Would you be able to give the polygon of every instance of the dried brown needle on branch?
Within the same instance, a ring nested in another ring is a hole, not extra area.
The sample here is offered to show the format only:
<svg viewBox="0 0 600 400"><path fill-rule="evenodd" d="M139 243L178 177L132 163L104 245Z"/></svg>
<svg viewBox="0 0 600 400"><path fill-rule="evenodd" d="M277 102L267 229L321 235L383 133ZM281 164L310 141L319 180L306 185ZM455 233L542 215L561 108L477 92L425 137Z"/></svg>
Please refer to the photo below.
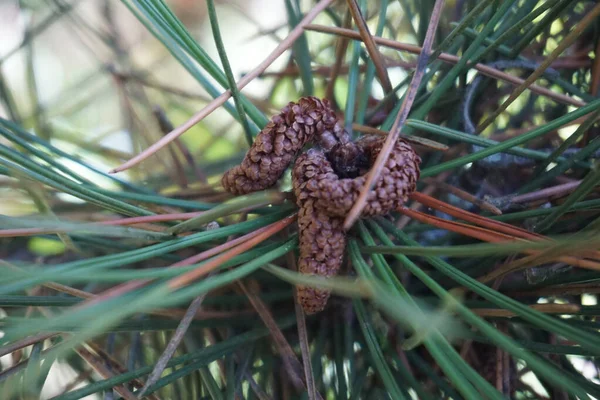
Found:
<svg viewBox="0 0 600 400"><path fill-rule="evenodd" d="M423 45L423 48L418 60L417 68L396 119L385 142L374 163L369 173L365 183L354 205L347 215L344 221L344 229L347 230L353 225L360 216L363 209L366 205L370 190L381 176L383 169L410 111L425 71L431 51L436 29L438 24L445 1L443 0L436 0L431 16L429 24Z"/></svg>
<svg viewBox="0 0 600 400"><path fill-rule="evenodd" d="M232 95L231 91L227 90L184 123L163 137L141 153L109 172L114 173L123 171L132 167L143 161L170 143L225 103ZM331 4L334 0L322 0L309 11L306 15L282 42L275 48L271 54L252 71L239 80L237 87L240 91L249 83L261 74L303 34L305 26L309 24L313 19Z"/></svg>

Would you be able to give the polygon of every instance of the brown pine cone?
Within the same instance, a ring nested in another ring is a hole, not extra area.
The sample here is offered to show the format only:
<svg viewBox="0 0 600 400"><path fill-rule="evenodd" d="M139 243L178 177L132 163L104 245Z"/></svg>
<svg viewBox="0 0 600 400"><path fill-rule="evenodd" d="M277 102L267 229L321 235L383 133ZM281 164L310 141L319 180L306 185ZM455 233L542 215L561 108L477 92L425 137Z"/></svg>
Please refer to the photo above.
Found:
<svg viewBox="0 0 600 400"><path fill-rule="evenodd" d="M328 277L337 275L343 260L346 243L346 237L343 228L343 218L331 217L314 207L314 200L309 200L301 204L298 215L300 251L300 256L298 264L299 271L304 274ZM321 290L299 285L297 289L298 301L307 314L312 314L323 310L331 293L327 290Z"/></svg>
<svg viewBox="0 0 600 400"><path fill-rule="evenodd" d="M329 216L345 217L357 198L366 180L366 174L353 179L349 178L340 179L325 154L316 149L312 149L298 157L293 173L294 185L294 191L299 205L310 199L315 200L315 207L326 212ZM419 166L421 159L407 143L400 139L396 143L382 171L381 176L368 196L366 205L361 216L383 215L390 212L405 203L409 194L415 190L420 171ZM383 145L385 138L368 136L356 142L357 147L367 156L369 167L373 164Z"/></svg>
<svg viewBox="0 0 600 400"><path fill-rule="evenodd" d="M297 103L291 102L277 115L273 117L263 130L259 134L241 164L227 171L222 178L222 185L228 191L234 194L245 194L266 189L276 184L278 180L297 154L307 142L316 141L325 151L329 151L335 144L349 142L349 137L338 120L328 101L312 97L303 97Z"/></svg>

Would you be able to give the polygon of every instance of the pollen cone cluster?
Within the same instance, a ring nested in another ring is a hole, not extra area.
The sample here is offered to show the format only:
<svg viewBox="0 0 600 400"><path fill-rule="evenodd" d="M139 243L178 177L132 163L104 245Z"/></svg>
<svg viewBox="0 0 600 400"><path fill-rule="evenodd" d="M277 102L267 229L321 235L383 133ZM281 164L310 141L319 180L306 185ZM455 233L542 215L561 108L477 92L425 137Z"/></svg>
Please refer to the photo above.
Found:
<svg viewBox="0 0 600 400"><path fill-rule="evenodd" d="M381 150L385 141L384 137L367 136L356 142L351 142L326 101L308 97L286 106L279 115L275 116L260 134L241 164L228 171L223 177L222 183L225 189L235 194L242 194L265 189L274 185L305 144L312 142L319 145L298 156L292 172L293 187L299 209L298 217L300 248L299 270L303 274L328 277L337 275L342 264L346 241L346 235L343 229L343 220L354 203L366 180L366 174ZM398 140L395 144L378 181L369 195L362 216L384 215L401 206L415 189L419 174L420 158L406 142ZM329 297L329 291L298 285L298 300L307 314L319 312L324 308ZM348 177L339 171L351 171L356 177ZM366 160L365 168L359 164L359 160Z"/></svg>

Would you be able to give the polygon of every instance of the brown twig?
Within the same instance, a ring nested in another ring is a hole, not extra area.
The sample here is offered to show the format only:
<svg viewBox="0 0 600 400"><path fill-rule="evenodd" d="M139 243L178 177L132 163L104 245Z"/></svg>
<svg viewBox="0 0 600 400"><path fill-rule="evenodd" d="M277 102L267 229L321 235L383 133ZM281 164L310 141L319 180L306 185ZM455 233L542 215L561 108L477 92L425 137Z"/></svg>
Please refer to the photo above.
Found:
<svg viewBox="0 0 600 400"><path fill-rule="evenodd" d="M325 98L331 101L332 104L335 105L335 100L334 91L335 83L339 74L341 70L341 66L345 56L349 41L346 37L339 37L336 45L335 56L335 60L333 65L330 71L328 82L325 91ZM351 20L349 11L347 12L343 24L343 28L349 28Z"/></svg>
<svg viewBox="0 0 600 400"><path fill-rule="evenodd" d="M85 224L87 227L91 227L99 225L117 226L161 222L177 220L186 220L200 215L204 212L191 212L187 213L161 214L149 216L123 218L112 220L96 222ZM42 228L19 228L15 229L10 229L0 230L0 237L12 237L29 236L49 233L68 232L68 229Z"/></svg>
<svg viewBox="0 0 600 400"><path fill-rule="evenodd" d="M417 136L413 136L409 135L399 134L398 137L403 139L410 143L415 145L422 146L428 149L438 151L446 151L450 148L446 145L426 138L424 138ZM353 130L364 133L382 135L388 135L389 132L375 128L363 125L357 123L353 123L352 126Z"/></svg>
<svg viewBox="0 0 600 400"><path fill-rule="evenodd" d="M600 41L598 41L595 50L595 57L592 65L592 69L591 73L592 81L590 87L590 94L595 97L598 95L598 90L600 87Z"/></svg>
<svg viewBox="0 0 600 400"><path fill-rule="evenodd" d="M382 87L385 93L392 93L393 89L385 66L382 57L370 32L359 7L356 0L347 0L350 13L351 13L369 55L374 65Z"/></svg>
<svg viewBox="0 0 600 400"><path fill-rule="evenodd" d="M251 282L251 287L249 290L241 281L237 281L237 285L246 296L267 327L282 358L283 363L286 367L287 374L293 385L298 389L306 389L306 384L301 375L302 366L289 343L278 326L271 312L257 294L258 290L257 283L254 281ZM321 399L320 394L317 398Z"/></svg>
<svg viewBox="0 0 600 400"><path fill-rule="evenodd" d="M433 225L446 230L458 233L484 241L494 243L504 242L517 240L524 241L526 239L518 239L511 235L487 229L447 220L416 211L404 208L398 210L399 212L423 223ZM553 259L564 262L577 267L593 270L600 270L600 263L593 261L579 258L572 256L552 256ZM538 256L541 252L538 250L523 250L524 253Z"/></svg>
<svg viewBox="0 0 600 400"><path fill-rule="evenodd" d="M502 211L493 205L486 201L478 198L471 194L452 185L448 184L444 182L438 182L431 178L426 178L425 182L433 184L443 190L456 196L477 206L483 210L489 211L496 215L501 215Z"/></svg>
<svg viewBox="0 0 600 400"><path fill-rule="evenodd" d="M86 349L82 347L75 349L75 350L80 357L97 373L104 379L108 379L113 377L114 375L109 369L106 365L105 361L100 359L99 357L90 352ZM124 399L131 400L135 400L138 398L124 385L119 385L113 387L115 391L121 395Z"/></svg>
<svg viewBox="0 0 600 400"><path fill-rule="evenodd" d="M261 233L215 258L193 270L171 279L168 283L169 288L173 290L181 287L211 272L230 259L248 250L261 243L296 220L296 213L270 225L270 229Z"/></svg>
<svg viewBox="0 0 600 400"><path fill-rule="evenodd" d="M314 378L310 350L310 346L306 324L306 317L302 307L299 302L295 301L294 303L295 307L296 318L301 352L308 395L308 400L316 400L318 395ZM293 270L297 270L295 257L288 257L288 261L291 265ZM297 298L297 293L295 293L293 297Z"/></svg>
<svg viewBox="0 0 600 400"><path fill-rule="evenodd" d="M138 398L143 398L149 387L156 383L160 378L169 361L177 349L196 314L200 308L204 299L208 293L204 293L194 299L189 306L165 349L156 363L152 371L138 395Z"/></svg>
<svg viewBox="0 0 600 400"><path fill-rule="evenodd" d="M189 166L192 168L198 180L203 183L207 183L206 175L202 172L194 160L193 156L183 142L179 138L175 140L176 146L184 157ZM153 112L159 124L162 133L166 135L167 134L174 129L173 125L162 108L156 104L153 109ZM185 177L185 172L175 154L173 157L175 165L178 170L183 175L182 180L186 184L183 188L187 187L187 180Z"/></svg>
<svg viewBox="0 0 600 400"><path fill-rule="evenodd" d="M581 308L578 304L535 304L528 307L532 309L547 314L575 314L579 312ZM475 314L482 317L506 317L508 318L518 316L510 310L502 309L475 308L470 310Z"/></svg>
<svg viewBox="0 0 600 400"><path fill-rule="evenodd" d="M563 51L570 47L583 32L588 25L595 21L600 14L600 4L597 4L589 13L584 16L574 29L565 36L554 50L526 80L516 88L512 92L508 98L487 117L477 128L477 134L480 133L494 121L496 120L497 116L506 110L509 106L515 100L536 80L541 77L554 61L561 55Z"/></svg>
<svg viewBox="0 0 600 400"><path fill-rule="evenodd" d="M172 146L167 146L170 156L172 160L172 164L175 170L174 177L177 183L180 187L184 189L188 187L188 182L183 165L182 164L178 157L174 147ZM168 119L164 111L158 106L154 106L152 111L156 121L160 129L160 132L164 135L169 133L173 128L172 124ZM179 139L174 142L178 143Z"/></svg>
<svg viewBox="0 0 600 400"><path fill-rule="evenodd" d="M365 183L354 205L345 218L343 227L346 231L356 222L366 204L368 195L371 189L380 177L383 168L392 150L400 132L407 118L417 93L429 59L435 34L439 21L445 0L436 0L431 16L430 21L422 48L422 52L419 56L417 67L409 88L399 111L396 119L386 139L385 143L371 169L368 175Z"/></svg>
<svg viewBox="0 0 600 400"><path fill-rule="evenodd" d="M516 196L510 199L510 203L526 203L541 200L547 200L551 198L561 197L575 190L580 184L581 180L570 182L559 185Z"/></svg>
<svg viewBox="0 0 600 400"><path fill-rule="evenodd" d="M110 171L110 173L120 172L128 169L146 159L180 136L192 127L221 106L233 95L229 89L215 99L187 121L166 135L142 152L116 168ZM253 70L239 81L237 86L240 91L249 83L257 77L294 43L304 32L304 28L334 0L321 0L318 4L314 6L282 42L276 47L270 55Z"/></svg>
<svg viewBox="0 0 600 400"><path fill-rule="evenodd" d="M4 346L0 348L0 357L10 354L18 350L23 348L43 341L54 336L58 335L58 333L41 333L36 335L28 337Z"/></svg>
<svg viewBox="0 0 600 400"><path fill-rule="evenodd" d="M287 65L284 69L277 71L267 71L261 74L261 77L275 77L298 76L300 70L297 65ZM405 69L411 69L416 67L416 63L399 60L393 60L385 58L384 61L385 68L396 67L401 67ZM333 67L325 66L317 66L312 68L312 73L315 75L331 76ZM343 64L339 67L339 71L337 75L349 73L350 67L348 64ZM358 67L360 72L365 72L368 66L364 64ZM331 101L332 99L327 96L327 89L325 97ZM340 39L348 40L343 35Z"/></svg>
<svg viewBox="0 0 600 400"><path fill-rule="evenodd" d="M545 96L563 104L572 105L580 107L588 103L563 94L557 93L549 89L533 84L526 87L533 92ZM497 79L516 85L522 84L524 80L520 78L498 70L480 63L470 66L482 74ZM361 38L359 33L349 29L310 24L304 29L324 33L328 33L348 37L355 40L360 40ZM402 43L389 39L374 36L373 38L377 44L402 51L418 54L422 53L422 48L418 46ZM441 53L438 59L445 62L455 64L460 61L460 57L447 53Z"/></svg>

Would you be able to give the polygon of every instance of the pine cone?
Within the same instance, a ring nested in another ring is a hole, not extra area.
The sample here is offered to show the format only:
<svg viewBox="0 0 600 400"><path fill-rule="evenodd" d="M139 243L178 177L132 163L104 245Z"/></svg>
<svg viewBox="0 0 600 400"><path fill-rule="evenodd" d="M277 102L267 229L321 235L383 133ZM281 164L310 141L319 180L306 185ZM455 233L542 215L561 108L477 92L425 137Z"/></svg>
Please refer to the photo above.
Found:
<svg viewBox="0 0 600 400"><path fill-rule="evenodd" d="M328 101L312 97L303 97L297 103L291 102L277 115L273 117L263 130L259 134L241 164L227 171L222 178L222 185L228 191L234 194L245 194L266 189L276 184L278 180L297 154L307 142L316 141L324 150L328 151L336 144L349 142L349 137L338 120Z"/></svg>

